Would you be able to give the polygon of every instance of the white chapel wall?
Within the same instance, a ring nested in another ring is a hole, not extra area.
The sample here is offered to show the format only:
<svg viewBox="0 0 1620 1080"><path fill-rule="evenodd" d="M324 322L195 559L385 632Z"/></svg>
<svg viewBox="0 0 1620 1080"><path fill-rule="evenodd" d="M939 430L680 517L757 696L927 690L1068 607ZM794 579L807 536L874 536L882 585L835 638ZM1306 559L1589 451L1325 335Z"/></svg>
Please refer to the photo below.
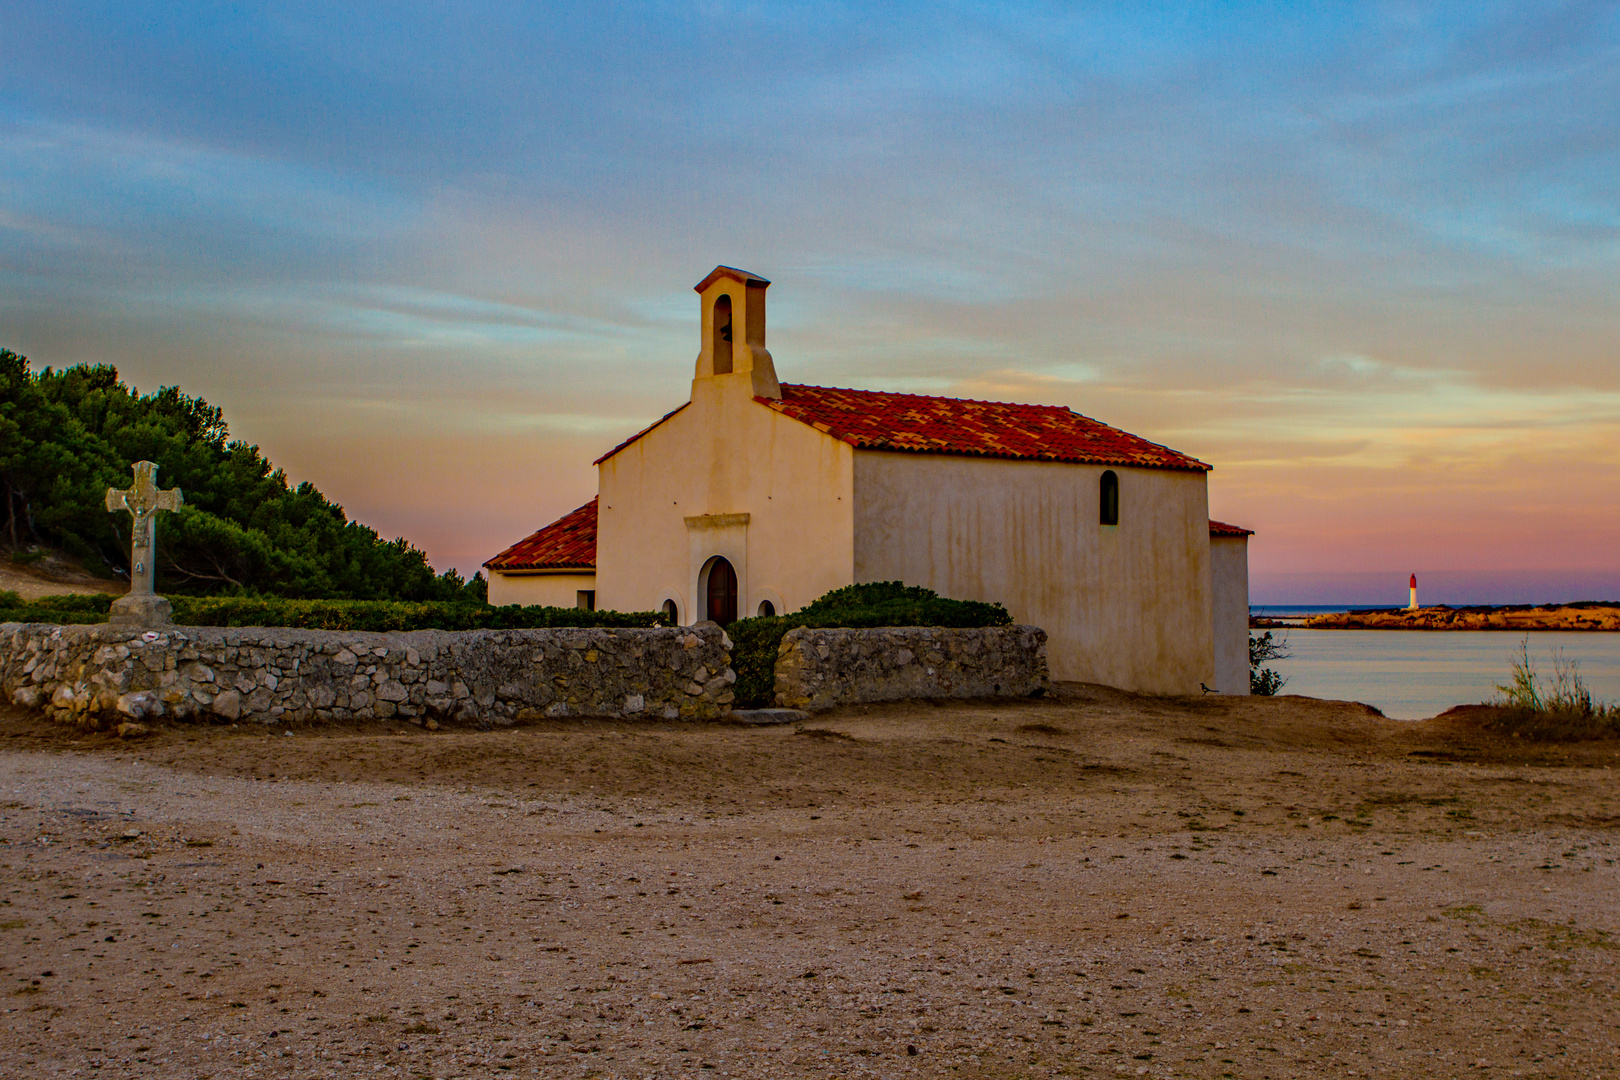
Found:
<svg viewBox="0 0 1620 1080"><path fill-rule="evenodd" d="M576 606L578 591L595 590L595 574L546 573L542 574L507 574L491 572L488 581L488 603L495 606L518 605L540 605L572 608Z"/></svg>
<svg viewBox="0 0 1620 1080"><path fill-rule="evenodd" d="M1211 580L1206 477L1201 473L1114 467L1120 481L1120 520L1117 526L1099 525L1098 488L1103 466L857 450L855 457L854 580L898 580L931 588L948 597L1003 602L1017 621L1046 628L1052 677L1100 683L1140 692L1194 694L1214 679Z"/></svg>
<svg viewBox="0 0 1620 1080"><path fill-rule="evenodd" d="M1213 625L1216 680L1212 685L1223 694L1248 695L1250 686L1248 651L1249 629L1249 594L1247 537L1212 537L1210 541L1213 590Z"/></svg>
<svg viewBox="0 0 1620 1080"><path fill-rule="evenodd" d="M712 536L732 561L738 577L738 614L753 615L767 598L780 614L800 608L829 590L853 581L853 449L754 400L750 371L726 375L702 375L694 380L692 404L599 467L598 607L626 610L659 609L666 598L676 599L681 622L688 624L702 619L699 574L706 559L703 537ZM729 524L722 530L689 519L748 514L746 525Z"/></svg>

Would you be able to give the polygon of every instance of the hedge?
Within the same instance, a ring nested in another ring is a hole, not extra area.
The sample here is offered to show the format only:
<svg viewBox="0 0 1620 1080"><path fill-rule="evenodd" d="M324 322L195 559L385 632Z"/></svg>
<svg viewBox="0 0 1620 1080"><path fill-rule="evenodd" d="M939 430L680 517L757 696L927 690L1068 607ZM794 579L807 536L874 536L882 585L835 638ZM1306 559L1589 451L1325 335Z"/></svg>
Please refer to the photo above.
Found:
<svg viewBox="0 0 1620 1080"><path fill-rule="evenodd" d="M947 599L926 588L907 586L898 581L848 586L828 593L801 610L787 615L740 619L725 628L733 643L732 666L738 680L733 689L740 707L766 707L774 704L774 674L782 637L796 627L859 628L898 626L931 626L969 628L1011 625L1012 617L1002 604Z"/></svg>
<svg viewBox="0 0 1620 1080"><path fill-rule="evenodd" d="M505 606L501 607L446 601L413 602L391 601L303 600L272 598L170 596L175 624L192 626L279 627L351 631L378 631L506 629L561 627L647 627L663 624L662 614L653 612L590 611L574 608ZM51 596L25 603L14 593L0 593L0 622L95 623L106 621L112 596Z"/></svg>
<svg viewBox="0 0 1620 1080"><path fill-rule="evenodd" d="M115 597L104 594L47 596L33 601L25 601L15 591L0 591L0 622L42 622L60 624L88 624L106 621L108 608Z"/></svg>

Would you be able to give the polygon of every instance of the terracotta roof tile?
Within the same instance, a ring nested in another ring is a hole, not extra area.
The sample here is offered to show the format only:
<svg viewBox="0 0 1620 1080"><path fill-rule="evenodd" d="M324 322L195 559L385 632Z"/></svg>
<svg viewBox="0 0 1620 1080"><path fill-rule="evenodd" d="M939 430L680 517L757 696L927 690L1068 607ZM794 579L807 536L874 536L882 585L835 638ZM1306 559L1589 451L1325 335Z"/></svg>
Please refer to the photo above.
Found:
<svg viewBox="0 0 1620 1080"><path fill-rule="evenodd" d="M1211 536L1240 537L1253 535L1255 531L1218 521L1209 520L1209 531Z"/></svg>
<svg viewBox="0 0 1620 1080"><path fill-rule="evenodd" d="M1062 406L1014 404L906 394L783 384L781 400L758 398L761 403L854 446L866 449L1114 465L1203 472L1211 468L1198 460L1084 416Z"/></svg>
<svg viewBox="0 0 1620 1080"><path fill-rule="evenodd" d="M493 571L506 571L556 569L595 569L598 522L598 500L593 498L590 502L515 544L483 564Z"/></svg>

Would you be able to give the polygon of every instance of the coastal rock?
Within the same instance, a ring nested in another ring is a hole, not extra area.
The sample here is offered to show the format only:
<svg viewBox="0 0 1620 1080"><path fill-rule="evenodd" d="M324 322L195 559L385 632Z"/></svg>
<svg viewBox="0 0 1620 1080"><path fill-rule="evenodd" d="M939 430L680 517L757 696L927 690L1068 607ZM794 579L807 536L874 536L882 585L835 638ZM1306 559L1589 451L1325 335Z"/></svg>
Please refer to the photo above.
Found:
<svg viewBox="0 0 1620 1080"><path fill-rule="evenodd" d="M1300 624L1305 629L1367 629L1501 631L1620 631L1620 604L1581 603L1568 605L1473 607L1454 608L1442 605L1411 610L1402 608L1328 613L1305 618ZM1263 629L1281 625L1274 620L1252 620L1251 624Z"/></svg>

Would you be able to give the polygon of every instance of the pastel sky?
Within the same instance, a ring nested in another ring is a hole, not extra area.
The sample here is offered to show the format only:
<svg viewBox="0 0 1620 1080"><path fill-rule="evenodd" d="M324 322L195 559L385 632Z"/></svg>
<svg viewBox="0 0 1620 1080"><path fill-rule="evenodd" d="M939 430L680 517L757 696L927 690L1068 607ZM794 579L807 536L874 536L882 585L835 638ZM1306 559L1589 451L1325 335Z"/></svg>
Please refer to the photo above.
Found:
<svg viewBox="0 0 1620 1080"><path fill-rule="evenodd" d="M48 365L109 361L143 391L174 383L225 408L235 433L387 535L403 535L463 572L594 494L593 457L686 398L698 342L695 282L719 262L772 278L770 346L783 380L1062 404L1212 462L1211 514L1259 530L1250 550L1256 601L1401 601L1409 571L1449 592L1424 599L1564 599L1620 594L1620 8L1613 3L839 4L106 4L7 0L0 71L0 342Z"/></svg>

